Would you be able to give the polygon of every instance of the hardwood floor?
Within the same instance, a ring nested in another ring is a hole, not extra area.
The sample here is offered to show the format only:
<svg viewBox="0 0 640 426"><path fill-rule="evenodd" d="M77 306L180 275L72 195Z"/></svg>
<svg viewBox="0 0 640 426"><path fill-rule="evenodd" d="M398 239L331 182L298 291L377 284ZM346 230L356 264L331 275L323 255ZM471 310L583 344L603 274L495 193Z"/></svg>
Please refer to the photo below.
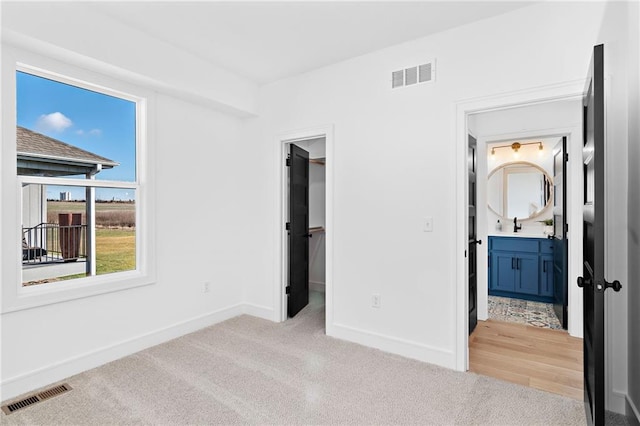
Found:
<svg viewBox="0 0 640 426"><path fill-rule="evenodd" d="M489 320L479 322L469 339L469 361L470 371L511 382L570 397L579 400L583 400L583 344L582 339L572 337L565 331L540 328L528 325Z"/></svg>

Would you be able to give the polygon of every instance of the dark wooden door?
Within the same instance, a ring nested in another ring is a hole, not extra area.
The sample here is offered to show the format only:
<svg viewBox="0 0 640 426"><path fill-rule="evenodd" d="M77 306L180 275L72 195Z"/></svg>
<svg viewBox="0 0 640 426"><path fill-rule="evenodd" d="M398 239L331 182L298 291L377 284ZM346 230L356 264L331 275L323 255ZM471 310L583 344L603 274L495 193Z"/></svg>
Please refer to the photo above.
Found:
<svg viewBox="0 0 640 426"><path fill-rule="evenodd" d="M583 238L583 276L578 278L578 285L583 288L584 340L584 396L587 421L589 425L604 425L605 406L605 337L604 292L609 286L618 292L621 287L619 282L608 283L605 279L604 272L605 263L604 194L605 189L604 150L605 129L604 108L604 45L599 45L594 48L584 100L584 145L583 149L584 175Z"/></svg>
<svg viewBox="0 0 640 426"><path fill-rule="evenodd" d="M563 137L561 141L554 147L553 164L554 180L553 211L554 227L553 250L553 267L552 271L553 283L554 310L563 328L567 330L568 314L568 245L567 234L568 228L566 214L566 177L568 155L567 154L567 138Z"/></svg>
<svg viewBox="0 0 640 426"><path fill-rule="evenodd" d="M470 135L468 137L468 191L469 195L468 206L469 227L468 240L468 268L469 274L468 278L469 286L469 335L474 330L477 324L477 253L476 244L481 244L481 241L477 240L476 200L477 184L476 186L477 163L477 143L475 138Z"/></svg>
<svg viewBox="0 0 640 426"><path fill-rule="evenodd" d="M289 222L288 226L289 236L289 284L287 288L288 298L288 316L293 317L308 304L309 300L309 196L309 153L296 145L290 143L290 154L288 162L289 168Z"/></svg>

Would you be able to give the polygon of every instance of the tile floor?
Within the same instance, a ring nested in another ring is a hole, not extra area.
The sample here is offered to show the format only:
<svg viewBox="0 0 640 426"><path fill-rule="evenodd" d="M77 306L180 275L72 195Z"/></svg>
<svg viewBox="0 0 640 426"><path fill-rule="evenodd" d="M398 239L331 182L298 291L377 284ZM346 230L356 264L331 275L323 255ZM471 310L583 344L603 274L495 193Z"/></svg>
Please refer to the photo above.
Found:
<svg viewBox="0 0 640 426"><path fill-rule="evenodd" d="M537 327L555 329L563 329L553 309L553 304L510 298L493 296L489 296L489 318L495 320L519 323L531 325Z"/></svg>

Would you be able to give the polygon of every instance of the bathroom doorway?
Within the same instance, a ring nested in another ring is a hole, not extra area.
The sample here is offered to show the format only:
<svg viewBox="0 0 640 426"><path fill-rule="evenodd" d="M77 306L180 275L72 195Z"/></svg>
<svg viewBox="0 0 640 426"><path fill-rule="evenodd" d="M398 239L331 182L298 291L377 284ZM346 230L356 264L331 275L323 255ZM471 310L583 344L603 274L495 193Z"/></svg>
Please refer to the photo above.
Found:
<svg viewBox="0 0 640 426"><path fill-rule="evenodd" d="M577 226L572 234L567 233L566 222L572 223L581 220L580 195L576 189L581 187L581 161L572 163L566 153L572 151L581 153L581 99L566 100L521 106L468 115L468 129L478 140L477 204L478 238L488 242L478 248L478 325L469 338L469 370L582 400L582 299L568 285L567 279L581 270L581 229ZM557 294L564 295L560 316L553 307Z"/></svg>

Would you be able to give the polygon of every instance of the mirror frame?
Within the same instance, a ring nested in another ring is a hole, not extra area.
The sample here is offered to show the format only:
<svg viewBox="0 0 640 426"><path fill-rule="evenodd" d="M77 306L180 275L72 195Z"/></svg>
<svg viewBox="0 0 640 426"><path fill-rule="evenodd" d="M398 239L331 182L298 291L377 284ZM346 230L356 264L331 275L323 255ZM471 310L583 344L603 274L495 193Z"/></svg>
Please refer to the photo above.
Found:
<svg viewBox="0 0 640 426"><path fill-rule="evenodd" d="M550 184L550 195L545 206L536 213L526 218L517 218L520 220L531 220L541 215L553 204L554 192L554 186L552 177L544 169L538 165L527 161L515 161L504 163L494 168L487 177L487 196L488 194L488 183L490 179L496 172L509 166L517 165L530 166L538 170L546 177ZM499 217L508 220L514 219L503 215L493 209L487 200L487 205L488 209Z"/></svg>

